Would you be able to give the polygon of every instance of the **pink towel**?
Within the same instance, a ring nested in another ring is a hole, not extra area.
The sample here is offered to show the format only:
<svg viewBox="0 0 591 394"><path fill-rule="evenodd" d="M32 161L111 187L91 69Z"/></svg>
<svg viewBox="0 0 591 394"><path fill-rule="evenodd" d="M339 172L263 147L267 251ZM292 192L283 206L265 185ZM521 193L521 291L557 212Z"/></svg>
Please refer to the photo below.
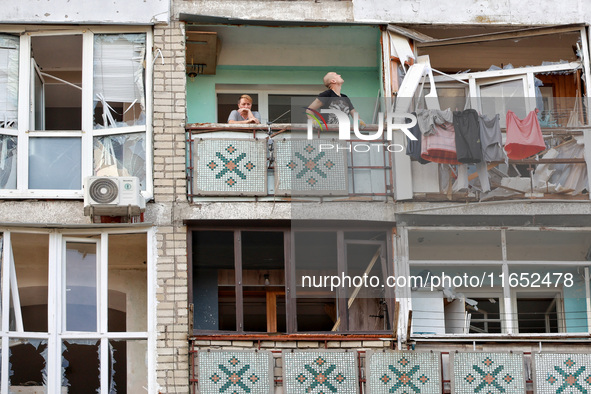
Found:
<svg viewBox="0 0 591 394"><path fill-rule="evenodd" d="M507 134L505 150L509 159L518 160L530 157L546 149L541 130L537 116L538 109L530 112L525 119L521 120L512 111L508 111L506 116Z"/></svg>

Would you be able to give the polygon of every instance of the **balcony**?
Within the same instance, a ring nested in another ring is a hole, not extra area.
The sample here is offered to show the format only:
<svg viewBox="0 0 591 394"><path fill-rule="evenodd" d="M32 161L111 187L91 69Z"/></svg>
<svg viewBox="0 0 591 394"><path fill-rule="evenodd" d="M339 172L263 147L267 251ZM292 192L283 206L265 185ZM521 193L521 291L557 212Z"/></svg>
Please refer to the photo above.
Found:
<svg viewBox="0 0 591 394"><path fill-rule="evenodd" d="M396 178L407 179L409 174L399 162L408 159L403 148L406 143L398 144L386 140L368 141L357 139L339 142L337 130L333 128L319 133L315 129L313 141L306 139L306 124L240 125L200 123L187 125L186 134L188 145L187 161L188 195L190 201L225 200L246 201L387 201L396 199ZM400 182L397 187L412 187L412 200L432 202L441 201L485 201L531 199L548 199L589 200L589 192L584 140L590 126L562 126L560 117L547 116L543 122L542 133L546 148L534 156L517 160L508 159L480 164L460 165L410 162L410 183ZM378 129L377 125L368 125L364 132L372 133ZM502 138L506 141L506 129L502 128ZM483 188L487 181L489 188Z"/></svg>
<svg viewBox="0 0 591 394"><path fill-rule="evenodd" d="M211 199L273 201L387 201L393 199L392 153L385 148L387 141L365 141L359 140L339 141L336 129L330 129L319 134L315 131L314 139L306 140L306 124L245 125L213 124L187 124L186 133L188 145L187 164L189 198L192 202ZM377 126L371 127L367 130L377 130Z"/></svg>

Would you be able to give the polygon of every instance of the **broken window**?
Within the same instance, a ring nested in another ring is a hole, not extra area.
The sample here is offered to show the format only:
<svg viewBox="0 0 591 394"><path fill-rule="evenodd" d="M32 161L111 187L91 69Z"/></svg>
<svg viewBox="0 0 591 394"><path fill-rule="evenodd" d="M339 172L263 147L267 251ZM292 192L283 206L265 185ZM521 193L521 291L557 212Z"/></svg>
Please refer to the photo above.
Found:
<svg viewBox="0 0 591 394"><path fill-rule="evenodd" d="M146 46L144 34L97 34L94 38L94 127L99 128L126 127L146 124L145 111L145 94L144 89L145 73L144 66Z"/></svg>
<svg viewBox="0 0 591 394"><path fill-rule="evenodd" d="M521 119L525 118L530 109L527 106L526 91L527 93L525 76L518 76L511 78L499 78L485 79L477 85L479 90L480 104L482 109L482 113L492 119L498 114L505 115L510 109ZM506 127L505 116L500 116L500 123L501 127Z"/></svg>
<svg viewBox="0 0 591 394"><path fill-rule="evenodd" d="M10 384L9 388L11 393L26 392L47 392L47 373L48 351L47 340L16 338L10 340ZM40 391L29 391L37 388Z"/></svg>
<svg viewBox="0 0 591 394"><path fill-rule="evenodd" d="M96 176L134 176L139 178L142 190L146 190L146 154L145 133L135 133L131 134L122 134L94 137L94 172Z"/></svg>
<svg viewBox="0 0 591 394"><path fill-rule="evenodd" d="M481 27L419 26L412 33L405 29L389 28L413 38L417 56L398 90L397 104L410 104L410 97L419 98L413 106L418 109L429 108L419 93L427 93L438 98L430 103L438 103L441 110L449 108L453 110L474 109L480 114L481 127L489 135L484 160L462 157L460 165L457 160L441 160L441 151L453 158L460 155L453 144L429 152L428 144L421 144L425 151L414 156L408 171L402 164L397 172L397 177L413 177L396 194L401 197L431 200L444 194L453 199L486 200L516 198L545 198L552 193L576 198L589 192L587 169L583 153L584 147L582 133L577 127L588 124L587 109L583 98L588 88L588 62L587 33L584 26L570 26L508 30L502 27L484 31ZM459 94L450 100L450 89L467 92L463 103ZM407 45L408 38L391 35L390 40ZM527 117L523 131L518 131L516 125ZM507 131L507 115L515 120ZM530 129L532 138L528 140L524 137ZM407 158L394 157L403 164ZM423 163L419 158L427 160L438 164ZM425 87L417 89L421 80ZM507 145L507 153L502 149Z"/></svg>
<svg viewBox="0 0 591 394"><path fill-rule="evenodd" d="M105 392L138 392L150 386L146 361L150 359L147 350L149 307L147 260L148 241L146 233L78 233L71 236L53 231L34 231L30 232L5 231L0 239L0 259L5 283L9 283L8 292L2 293L2 305L10 305L8 321L4 320L1 335L10 341L2 358L8 356L9 363L1 365L0 379L2 387L10 387L11 392L29 391L40 392L94 392L98 390ZM100 253L106 247L107 253Z"/></svg>
<svg viewBox="0 0 591 394"><path fill-rule="evenodd" d="M17 156L17 136L4 135L0 134L0 189L16 189Z"/></svg>
<svg viewBox="0 0 591 394"><path fill-rule="evenodd" d="M150 141L146 136L151 124L147 119L146 104L146 87L147 75L152 69L149 29L137 28L137 33L118 34L99 27L95 30L72 28L65 31L34 31L15 36L0 34L0 193L16 197L56 197L55 190L60 190L60 197L71 198L82 197L82 180L88 176L137 176L144 192L151 193L152 183L148 176L152 163L147 158ZM89 156L95 165L82 165ZM26 86L30 88L19 92L19 86ZM22 176L17 180L17 166ZM16 155L19 147L27 148Z"/></svg>
<svg viewBox="0 0 591 394"><path fill-rule="evenodd" d="M485 229L469 229L451 228L436 230L416 227L408 232L411 282L409 286L413 312L411 321L413 333L427 335L456 334L497 334L584 333L588 331L588 318L591 314L586 299L590 293L589 268L591 233L587 228L583 231L568 231L551 228L543 230L537 228Z"/></svg>
<svg viewBox="0 0 591 394"><path fill-rule="evenodd" d="M347 233L334 231L296 231L290 242L287 231L251 228L243 230L192 231L192 298L194 305L194 329L200 331L264 332L375 332L390 330L393 317L393 291L380 287L388 273L386 235L383 231ZM372 277L376 286L367 286L355 280L339 289L331 289L331 280L321 283L328 274L339 278L340 272L353 278ZM347 253L339 253L337 246L338 237L346 247ZM290 244L294 246L291 251L286 248Z"/></svg>
<svg viewBox="0 0 591 394"><path fill-rule="evenodd" d="M505 324L501 317L503 305L502 284L500 278L502 271L500 266L468 264L464 265L447 263L439 265L410 261L410 279L407 285L411 291L413 313L411 322L413 333L427 335L482 333L498 333L505 332ZM477 277L483 284L475 288L469 279Z"/></svg>

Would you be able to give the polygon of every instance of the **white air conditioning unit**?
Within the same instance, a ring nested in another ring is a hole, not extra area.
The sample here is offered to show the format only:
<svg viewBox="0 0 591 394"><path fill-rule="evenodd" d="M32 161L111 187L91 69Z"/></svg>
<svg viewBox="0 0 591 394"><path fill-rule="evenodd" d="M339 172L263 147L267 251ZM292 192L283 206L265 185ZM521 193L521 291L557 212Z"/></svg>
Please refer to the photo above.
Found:
<svg viewBox="0 0 591 394"><path fill-rule="evenodd" d="M139 178L135 177L100 177L93 176L85 178L84 184L84 215L127 216L125 215L135 216L145 211L145 200L141 194L141 190Z"/></svg>

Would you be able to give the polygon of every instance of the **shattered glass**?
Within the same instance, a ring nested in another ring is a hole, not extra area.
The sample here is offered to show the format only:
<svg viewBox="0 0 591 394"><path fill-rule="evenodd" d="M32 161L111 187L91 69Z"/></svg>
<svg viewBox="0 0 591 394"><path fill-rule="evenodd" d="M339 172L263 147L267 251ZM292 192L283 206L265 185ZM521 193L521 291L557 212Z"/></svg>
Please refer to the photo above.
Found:
<svg viewBox="0 0 591 394"><path fill-rule="evenodd" d="M0 135L0 189L16 189L17 152L17 136Z"/></svg>
<svg viewBox="0 0 591 394"><path fill-rule="evenodd" d="M62 386L68 386L68 393L96 393L100 392L100 362L99 358L100 344L100 340L64 340L62 348Z"/></svg>
<svg viewBox="0 0 591 394"><path fill-rule="evenodd" d="M94 38L94 129L123 127L145 125L145 90L144 86L145 76L144 64L146 49L146 39L145 34L96 34Z"/></svg>
<svg viewBox="0 0 591 394"><path fill-rule="evenodd" d="M145 391L144 387L148 386L147 375L147 341L143 340L111 340L109 343L109 366L110 370L109 381L109 394L139 393Z"/></svg>
<svg viewBox="0 0 591 394"><path fill-rule="evenodd" d="M143 191L146 187L146 158L145 133L136 133L132 134L119 134L117 135L94 137L94 174L97 176L134 176L139 178Z"/></svg>
<svg viewBox="0 0 591 394"><path fill-rule="evenodd" d="M10 354L9 358L10 362L10 392L21 392L21 390L30 390L34 387L45 389L42 391L47 393L47 361L48 353L47 340L35 339L10 339Z"/></svg>

